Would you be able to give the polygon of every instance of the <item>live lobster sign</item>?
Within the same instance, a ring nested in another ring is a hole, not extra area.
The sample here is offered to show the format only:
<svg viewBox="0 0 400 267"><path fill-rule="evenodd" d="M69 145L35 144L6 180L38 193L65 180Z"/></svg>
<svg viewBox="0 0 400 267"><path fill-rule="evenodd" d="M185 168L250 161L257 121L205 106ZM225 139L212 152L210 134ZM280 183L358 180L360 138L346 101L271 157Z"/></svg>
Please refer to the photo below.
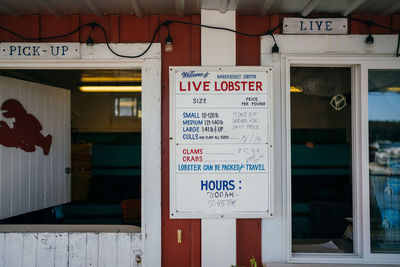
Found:
<svg viewBox="0 0 400 267"><path fill-rule="evenodd" d="M185 66L185 67L170 67L170 218L262 218L273 217L273 164L272 75L272 67L205 67Z"/></svg>
<svg viewBox="0 0 400 267"><path fill-rule="evenodd" d="M38 119L33 115L28 113L19 101L15 99L8 99L2 103L1 108L2 115L6 118L14 119L13 126L12 128L3 120L0 121L0 144L7 147L12 147L19 148L27 152L32 152L36 151L36 147L42 148L44 155L48 155L52 144L52 136L50 135L44 136L41 132L43 128Z"/></svg>

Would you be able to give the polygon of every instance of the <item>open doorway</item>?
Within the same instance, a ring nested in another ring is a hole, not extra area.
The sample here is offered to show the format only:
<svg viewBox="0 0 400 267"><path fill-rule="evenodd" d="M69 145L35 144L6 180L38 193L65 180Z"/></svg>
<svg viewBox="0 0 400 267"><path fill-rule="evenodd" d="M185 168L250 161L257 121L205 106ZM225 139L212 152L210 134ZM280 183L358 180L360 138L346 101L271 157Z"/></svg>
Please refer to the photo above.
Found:
<svg viewBox="0 0 400 267"><path fill-rule="evenodd" d="M64 171L71 172L71 202L1 220L1 224L95 224L99 225L116 224L125 224L141 226L141 122L142 115L141 96L142 74L140 69L132 70L120 70L110 69L108 70L1 70L1 75L46 85L54 86L70 90L71 98L71 166Z"/></svg>

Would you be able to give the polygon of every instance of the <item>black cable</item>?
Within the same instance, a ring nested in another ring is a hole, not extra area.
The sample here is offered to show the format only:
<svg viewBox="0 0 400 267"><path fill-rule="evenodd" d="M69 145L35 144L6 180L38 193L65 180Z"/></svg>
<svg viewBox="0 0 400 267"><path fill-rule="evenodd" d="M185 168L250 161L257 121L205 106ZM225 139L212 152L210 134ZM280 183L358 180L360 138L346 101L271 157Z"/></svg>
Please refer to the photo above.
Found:
<svg viewBox="0 0 400 267"><path fill-rule="evenodd" d="M391 31L396 32L400 32L400 30L399 30L389 27L379 24L371 20L366 20L350 17L352 16L350 16L346 18L348 18L349 19L355 21L361 22L367 24L369 27L374 26Z"/></svg>
<svg viewBox="0 0 400 267"><path fill-rule="evenodd" d="M223 27L213 26L196 23L181 21L173 20L169 20L163 23L171 24L174 23L178 23L187 25L196 26L212 29L228 31L237 34L250 37L258 37L266 35L270 35L284 23L281 23L271 30L258 34L251 34L238 31L228 28Z"/></svg>
<svg viewBox="0 0 400 267"><path fill-rule="evenodd" d="M400 50L399 52L400 44L400 32L398 35L398 40L397 49L396 56L399 57L400 55Z"/></svg>
<svg viewBox="0 0 400 267"><path fill-rule="evenodd" d="M178 23L187 25L203 27L212 29L229 31L237 34L247 36L254 37L258 37L266 35L270 35L273 39L275 44L276 44L276 40L273 34L274 31L279 28L282 24L283 23L281 23L271 30L268 30L267 32L259 34L249 34L223 27L212 26L195 23L182 21L170 20L168 20L158 25L154 32L152 39L148 46L141 54L132 56L128 55L123 55L116 52L110 47L107 34L103 26L99 24L95 26L100 27L103 33L105 40L106 45L111 52L115 55L119 57L126 58L138 58L146 54L151 47L154 42L156 35L162 26L167 26L169 32L169 25L173 23Z"/></svg>
<svg viewBox="0 0 400 267"><path fill-rule="evenodd" d="M66 37L75 33L81 30L82 28L90 26L92 28L90 32L89 37L92 32L94 28L98 27L102 30L107 48L115 55L119 57L128 58L138 58L146 54L151 47L155 40L157 34L162 27L174 23L178 23L187 25L196 26L212 29L228 31L237 34L250 37L258 37L267 35L271 36L276 44L276 40L273 34L283 23L278 24L276 27L265 32L257 34L251 34L238 31L227 28L207 25L196 23L182 21L172 20L168 20L164 22L159 24L155 30L151 41L147 47L143 52L138 55L128 56L130 55L123 55L116 52L110 47L106 30L103 26L95 22L92 22L81 25L72 31L64 34L59 35L36 38L29 38L25 37L2 26L0 26L0 29L5 31L23 40L30 41L40 41L61 38ZM399 32L399 37L397 51L397 56L400 56L400 30L394 29L377 23L371 20L365 20L356 18L348 17L348 19L364 23L368 25L369 27L374 26L385 29L395 32Z"/></svg>
<svg viewBox="0 0 400 267"><path fill-rule="evenodd" d="M86 27L91 26L96 22L90 22L92 23L88 23L81 25L72 31L64 34L52 36L43 37L35 38L31 38L25 37L8 29L4 27L0 26L0 30L1 29L23 40L28 41L41 41L45 40L56 39L66 37L75 33L79 31L83 28Z"/></svg>
<svg viewBox="0 0 400 267"><path fill-rule="evenodd" d="M143 52L138 55L132 55L134 56L128 55L123 55L116 52L110 47L107 34L105 29L102 25L98 24L98 26L102 31L105 38L105 42L108 49L115 55L119 57L126 58L138 58L146 54L151 47L154 42L154 41L159 30L162 26L165 26L165 24L161 23L163 24L159 24L155 30L151 41L147 47Z"/></svg>

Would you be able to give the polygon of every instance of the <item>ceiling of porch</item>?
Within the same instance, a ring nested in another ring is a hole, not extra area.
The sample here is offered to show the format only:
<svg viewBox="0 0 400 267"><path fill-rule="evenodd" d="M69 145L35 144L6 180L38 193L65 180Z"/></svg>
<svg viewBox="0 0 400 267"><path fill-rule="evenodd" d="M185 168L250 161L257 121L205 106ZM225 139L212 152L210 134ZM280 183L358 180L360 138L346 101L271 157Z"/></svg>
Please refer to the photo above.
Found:
<svg viewBox="0 0 400 267"><path fill-rule="evenodd" d="M139 17L149 14L174 14L181 16L188 14L199 14L201 9L208 9L219 10L223 13L229 10L236 10L239 15L257 15L262 17L268 14L291 13L307 16L314 13L323 14L330 14L346 16L352 14L369 14L388 15L400 12L400 0L337 0L333 1L329 0L111 0L70 0L66 1L54 0L0 0L0 14L17 16L27 14L52 14L58 16L72 14L94 14L101 16L108 14L133 14Z"/></svg>

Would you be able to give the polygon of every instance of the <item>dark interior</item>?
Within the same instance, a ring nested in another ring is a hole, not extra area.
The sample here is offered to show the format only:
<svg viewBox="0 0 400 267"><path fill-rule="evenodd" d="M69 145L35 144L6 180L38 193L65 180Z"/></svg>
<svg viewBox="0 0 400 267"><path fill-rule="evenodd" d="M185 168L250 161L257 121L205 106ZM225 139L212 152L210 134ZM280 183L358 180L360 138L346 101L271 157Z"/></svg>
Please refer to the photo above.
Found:
<svg viewBox="0 0 400 267"><path fill-rule="evenodd" d="M0 224L128 224L140 226L141 217L141 132L136 130L125 130L121 132L111 130L87 132L71 127L71 134L71 187L72 202L65 204L1 220ZM94 78L98 77L129 76L140 77L140 71L96 70L1 70L0 75L63 88L71 91L72 101L82 93L77 91L82 82L82 77L87 76ZM72 125L75 115L71 115ZM140 128L140 119L136 120Z"/></svg>
<svg viewBox="0 0 400 267"><path fill-rule="evenodd" d="M344 237L346 233L351 232L352 210L351 123L351 68L297 67L293 67L291 71L291 138L292 230L292 252L330 253L352 253L353 249L352 240ZM332 104L336 96L346 98L346 104L336 110Z"/></svg>

